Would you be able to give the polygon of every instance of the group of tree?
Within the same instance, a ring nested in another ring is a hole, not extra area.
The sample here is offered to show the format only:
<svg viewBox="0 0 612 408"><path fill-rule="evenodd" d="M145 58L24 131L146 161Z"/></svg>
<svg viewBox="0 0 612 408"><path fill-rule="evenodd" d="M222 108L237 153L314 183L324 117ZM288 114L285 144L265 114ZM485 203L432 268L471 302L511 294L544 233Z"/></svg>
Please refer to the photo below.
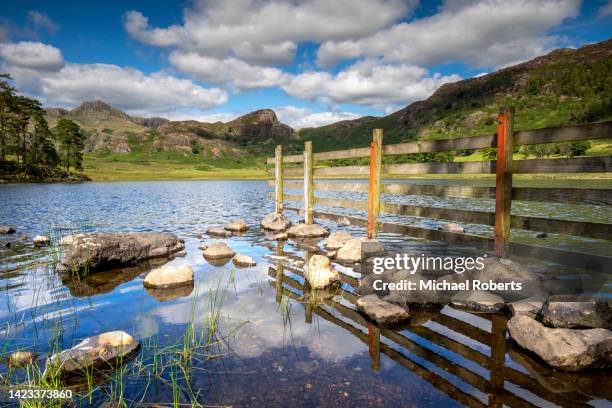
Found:
<svg viewBox="0 0 612 408"><path fill-rule="evenodd" d="M53 131L50 130L45 116L45 111L38 100L20 95L10 83L10 75L0 74L0 161L11 161L16 163L23 171L27 172L40 166L55 167L61 167L68 171L73 170L82 170L82 162L85 140L85 136L77 124L67 119L60 119Z"/></svg>

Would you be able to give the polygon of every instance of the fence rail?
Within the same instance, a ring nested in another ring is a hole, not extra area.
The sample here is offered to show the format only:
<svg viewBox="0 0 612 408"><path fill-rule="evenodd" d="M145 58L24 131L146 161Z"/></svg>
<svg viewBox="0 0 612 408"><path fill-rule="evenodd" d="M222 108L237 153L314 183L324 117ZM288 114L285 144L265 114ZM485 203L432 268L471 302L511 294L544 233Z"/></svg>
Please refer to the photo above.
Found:
<svg viewBox="0 0 612 408"><path fill-rule="evenodd" d="M496 134L455 139L382 145L382 129L375 129L370 148L359 148L312 154L312 142L306 142L304 155L282 156L282 147L278 145L275 158L267 160L274 164L276 209L283 209L283 200L305 202L306 223L312 223L313 206L320 205L367 211L369 216L365 223L369 237L375 237L382 224L379 220L379 213L420 217L494 226L493 250L497 256L505 256L510 252L509 245L516 245L524 250L525 244L510 243L510 229L537 231L612 241L612 224L603 222L584 222L557 218L511 215L512 200L612 206L612 182L609 188L513 188L513 174L564 173L612 173L612 156L513 160L513 146L584 140L612 139L612 121L574 126L566 126L513 132L514 110L502 108ZM492 161L383 164L383 156L428 152L487 148L497 148L497 159ZM495 212L410 205L381 202L381 194L402 195L426 195L446 197L464 197L495 200ZM487 186L382 183L385 176L409 176L418 174L449 174L454 175L495 174L495 187ZM447 241L448 236L443 231L424 233L423 228L385 223L386 231L394 230L411 235L434 237ZM368 200L320 197L313 194L316 190L368 194ZM343 159L368 158L370 165L330 166L317 167L316 162ZM368 182L315 182L315 179L339 179L345 177L368 178ZM595 256L596 263L612 266L609 256ZM285 194L284 189L303 189L305 195ZM475 235L464 234L468 241L478 240ZM303 163L303 166L288 166L284 168L284 163ZM482 242L491 242L488 237L479 237ZM452 241L462 241L453 236Z"/></svg>

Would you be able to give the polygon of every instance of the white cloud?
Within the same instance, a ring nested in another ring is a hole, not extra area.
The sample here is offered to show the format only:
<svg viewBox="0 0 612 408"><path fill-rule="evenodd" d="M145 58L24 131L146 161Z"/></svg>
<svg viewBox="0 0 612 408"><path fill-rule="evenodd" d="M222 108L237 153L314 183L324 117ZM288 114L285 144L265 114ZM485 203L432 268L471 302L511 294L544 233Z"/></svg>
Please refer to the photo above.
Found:
<svg viewBox="0 0 612 408"><path fill-rule="evenodd" d="M230 112L207 113L196 110L182 110L170 112L164 115L164 118L174 121L185 121L192 120L201 122L212 123L221 122L225 123L233 120L242 115L244 113Z"/></svg>
<svg viewBox="0 0 612 408"><path fill-rule="evenodd" d="M47 71L54 71L60 69L64 64L64 60L61 51L53 46L37 42L24 41L16 43L0 43L0 58L8 65L15 67Z"/></svg>
<svg viewBox="0 0 612 408"><path fill-rule="evenodd" d="M314 112L310 109L306 108L301 108L289 105L291 106L279 107L274 109L278 116L280 121L290 125L291 126L296 129L311 127L318 127L344 120L349 120L358 118L364 116L359 114L351 112L335 112L331 111L319 112Z"/></svg>
<svg viewBox="0 0 612 408"><path fill-rule="evenodd" d="M608 3L601 7L598 12L599 16L603 17L612 15L612 0L609 0Z"/></svg>
<svg viewBox="0 0 612 408"><path fill-rule="evenodd" d="M527 59L542 54L557 38L545 36L548 29L560 25L566 18L578 16L581 0L549 0L535 1L523 0L511 1L501 0L473 1L449 0L442 6L437 14L410 22L403 22L364 38L339 41L331 40L323 43L318 52L318 62L321 66L328 67L344 59L362 57L383 57L386 61L406 63L423 66L450 61L463 61L478 66L499 66L514 61Z"/></svg>
<svg viewBox="0 0 612 408"><path fill-rule="evenodd" d="M218 57L234 56L251 63L262 64L288 63L292 61L299 42L316 42L357 38L374 33L405 16L416 4L417 0L315 0L293 1L267 0L242 0L219 2L200 0L191 8L184 10L184 24L161 28L151 28L147 18L138 11L129 11L124 17L125 30L134 38L144 43L157 46L175 46L181 49L207 55L213 54Z"/></svg>
<svg viewBox="0 0 612 408"><path fill-rule="evenodd" d="M59 26L48 17L45 13L38 11L29 11L27 15L28 21L32 24L35 29L43 29L52 34L59 30Z"/></svg>

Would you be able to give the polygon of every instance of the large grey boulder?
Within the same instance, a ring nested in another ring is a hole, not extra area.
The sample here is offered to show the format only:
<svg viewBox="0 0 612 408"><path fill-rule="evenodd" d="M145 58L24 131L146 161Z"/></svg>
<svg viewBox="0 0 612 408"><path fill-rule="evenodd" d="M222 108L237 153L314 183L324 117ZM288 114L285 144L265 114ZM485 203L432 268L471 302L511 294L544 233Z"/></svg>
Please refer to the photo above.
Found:
<svg viewBox="0 0 612 408"><path fill-rule="evenodd" d="M247 231L249 227L248 226L244 220L233 220L224 227L225 230L233 232L242 232Z"/></svg>
<svg viewBox="0 0 612 408"><path fill-rule="evenodd" d="M15 229L9 226L3 225L4 226L0 226L0 234L12 234L16 232Z"/></svg>
<svg viewBox="0 0 612 408"><path fill-rule="evenodd" d="M411 317L404 308L380 299L377 295L371 294L358 299L356 303L357 308L365 314L372 320L381 325L388 326L394 326L407 320Z"/></svg>
<svg viewBox="0 0 612 408"><path fill-rule="evenodd" d="M194 281L194 273L192 267L188 265L165 265L161 267L153 270L144 278L144 286L151 288L169 288L187 285L193 285Z"/></svg>
<svg viewBox="0 0 612 408"><path fill-rule="evenodd" d="M43 377L52 376L59 376L72 373L82 373L84 368L92 366L102 366L106 365L110 367L112 362L118 358L126 356L138 348L139 344L133 337L122 331L114 331L104 333L91 337L85 339L74 347L55 354L51 356L47 359Z"/></svg>
<svg viewBox="0 0 612 408"><path fill-rule="evenodd" d="M330 259L322 255L312 255L308 263L308 265L304 275L306 279L312 288L319 289L325 288L340 282L340 276L338 272L332 268Z"/></svg>
<svg viewBox="0 0 612 408"><path fill-rule="evenodd" d="M173 234L167 233L145 232L130 232L128 233L100 233L77 236L65 250L63 259L59 266L60 271L66 272L71 271L78 273L83 272L95 272L125 266L132 266L149 259L161 257L167 257L184 250L184 241Z"/></svg>
<svg viewBox="0 0 612 408"><path fill-rule="evenodd" d="M332 232L327 239L325 243L325 247L330 250L337 250L343 247L347 242L354 238L350 234L344 231L338 231L336 232Z"/></svg>
<svg viewBox="0 0 612 408"><path fill-rule="evenodd" d="M339 262L348 263L355 263L360 262L369 257L383 255L385 251L384 247L377 241L373 239L360 238L348 240L337 252L336 258Z"/></svg>
<svg viewBox="0 0 612 408"><path fill-rule="evenodd" d="M201 247L203 250L203 255L207 260L212 259L212 260L217 259L228 259L234 257L235 253L228 245L222 242L214 242L214 243Z"/></svg>
<svg viewBox="0 0 612 408"><path fill-rule="evenodd" d="M307 238L324 237L329 235L329 231L323 227L317 224L307 224L301 223L290 227L287 231L288 236L292 238Z"/></svg>
<svg viewBox="0 0 612 408"><path fill-rule="evenodd" d="M577 330L562 328L549 328L533 318L526 315L516 315L508 322L507 329L510 336L519 346L534 353L551 366L566 371L576 371L584 369L608 366L612 361L612 331L599 328L595 329Z"/></svg>
<svg viewBox="0 0 612 408"><path fill-rule="evenodd" d="M264 217L264 218L261 222L261 227L267 230L278 232L284 231L291 226L290 220L281 213L273 212Z"/></svg>
<svg viewBox="0 0 612 408"><path fill-rule="evenodd" d="M458 308L469 310L474 312L493 313L499 312L503 308L505 303L503 298L490 292L477 290L475 291L462 291L454 295L451 299L451 305Z"/></svg>
<svg viewBox="0 0 612 408"><path fill-rule="evenodd" d="M609 301L602 299L593 299L581 298L570 295L550 296L544 304L538 315L538 319L546 326L560 328L604 328L608 329L612 328L612 308Z"/></svg>

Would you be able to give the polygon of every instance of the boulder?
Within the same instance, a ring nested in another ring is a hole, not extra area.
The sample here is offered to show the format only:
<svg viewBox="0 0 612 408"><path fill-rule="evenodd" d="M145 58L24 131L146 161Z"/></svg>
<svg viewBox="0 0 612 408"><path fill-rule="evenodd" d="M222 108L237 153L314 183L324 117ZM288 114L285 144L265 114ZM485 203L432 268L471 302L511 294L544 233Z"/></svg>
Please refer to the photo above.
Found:
<svg viewBox="0 0 612 408"><path fill-rule="evenodd" d="M235 266L242 267L252 267L257 265L256 261L251 257L247 255L240 254L236 254L233 258L233 262Z"/></svg>
<svg viewBox="0 0 612 408"><path fill-rule="evenodd" d="M599 328L612 329L612 309L609 301L602 299L595 299L581 298L569 295L550 296L544 304L538 315L538 319L546 326L558 328Z"/></svg>
<svg viewBox="0 0 612 408"><path fill-rule="evenodd" d="M370 319L381 325L388 326L396 325L409 319L410 317L408 313L404 308L380 299L377 295L373 294L359 298L356 303L357 308L365 314Z"/></svg>
<svg viewBox="0 0 612 408"><path fill-rule="evenodd" d="M449 223L442 225L437 229L449 232L458 233L464 233L465 231L464 227L459 224L455 223Z"/></svg>
<svg viewBox="0 0 612 408"><path fill-rule="evenodd" d="M457 274L458 281L470 279L473 280L480 280L481 282L510 283L515 282L516 284L521 283L522 288L520 291L514 290L491 290L491 292L503 297L506 302L518 300L522 298L534 296L542 293L542 285L537 275L520 264L509 259L489 257L483 260L484 268L481 270L475 269L467 271L460 275Z"/></svg>
<svg viewBox="0 0 612 408"><path fill-rule="evenodd" d="M330 250L337 250L343 247L347 242L354 238L350 234L344 231L340 231L336 232L332 232L327 239L325 243L325 247Z"/></svg>
<svg viewBox="0 0 612 408"><path fill-rule="evenodd" d="M506 308L510 315L510 316L525 315L530 317L535 318L541 309L544 303L544 299L541 295L537 295L532 297L515 301L510 303L506 303Z"/></svg>
<svg viewBox="0 0 612 408"><path fill-rule="evenodd" d="M306 279L312 288L321 289L336 284L340 283L340 276L338 272L332 268L330 259L322 255L313 255L310 259L304 275Z"/></svg>
<svg viewBox="0 0 612 408"><path fill-rule="evenodd" d="M475 291L462 291L454 295L451 299L451 305L457 308L469 310L474 312L495 313L500 311L504 306L504 299L499 296L489 292L477 290Z"/></svg>
<svg viewBox="0 0 612 408"><path fill-rule="evenodd" d="M31 364L35 361L37 357L37 353L32 352L28 351L15 351L10 354L8 358L8 363L9 367L23 367Z"/></svg>
<svg viewBox="0 0 612 408"><path fill-rule="evenodd" d="M133 266L149 259L171 256L184 249L184 241L173 234L167 233L145 232L131 232L127 233L98 233L77 236L66 249L63 259L59 266L59 270L65 272L72 271L77 272L95 272L125 266Z"/></svg>
<svg viewBox="0 0 612 408"><path fill-rule="evenodd" d="M128 355L137 349L139 345L138 341L128 334L122 331L113 331L100 334L92 337L86 338L74 347L55 354L51 356L47 359L43 377L60 375L60 376L72 373L77 374L81 374L84 368L92 366L111 366L112 362L118 358L123 357Z"/></svg>
<svg viewBox="0 0 612 408"><path fill-rule="evenodd" d="M37 235L33 238L33 242L35 246L41 247L49 244L50 242L50 238L46 236L42 235Z"/></svg>
<svg viewBox="0 0 612 408"><path fill-rule="evenodd" d="M144 280L144 286L152 288L168 288L187 285L193 285L194 281L194 273L192 267L188 265L165 265L156 269L155 269L148 273Z"/></svg>
<svg viewBox="0 0 612 408"><path fill-rule="evenodd" d="M222 242L217 242L201 247L203 250L203 256L207 259L226 259L234 257L235 253L228 245Z"/></svg>
<svg viewBox="0 0 612 408"><path fill-rule="evenodd" d="M384 247L377 241L373 239L359 238L357 239L349 239L338 251L336 257L339 262L348 263L357 263L369 257L381 255L385 253Z"/></svg>
<svg viewBox="0 0 612 408"><path fill-rule="evenodd" d="M244 220L234 220L227 224L224 228L225 230L235 232L242 232L247 231L249 227L248 226Z"/></svg>
<svg viewBox="0 0 612 408"><path fill-rule="evenodd" d="M305 224L301 223L290 227L287 231L288 236L294 238L305 238L324 237L329 234L328 230L321 226L317 224Z"/></svg>
<svg viewBox="0 0 612 408"><path fill-rule="evenodd" d="M562 328L548 328L533 318L526 315L516 315L508 322L507 329L510 336L519 346L535 354L552 367L567 371L576 371L584 369L609 366L612 361L612 331L599 328L595 329L577 330Z"/></svg>
<svg viewBox="0 0 612 408"><path fill-rule="evenodd" d="M0 226L0 234L12 234L16 232L15 229L9 226L3 225L4 226Z"/></svg>
<svg viewBox="0 0 612 408"><path fill-rule="evenodd" d="M207 235L215 237L230 237L232 236L232 232L221 228L211 228L206 231Z"/></svg>
<svg viewBox="0 0 612 408"><path fill-rule="evenodd" d="M277 232L284 231L292 225L288 218L281 213L273 212L265 216L261 223L261 227L265 229Z"/></svg>
<svg viewBox="0 0 612 408"><path fill-rule="evenodd" d="M59 245L66 246L71 245L74 240L78 237L81 236L85 235L83 234L72 234L74 235L69 235L62 237L59 241Z"/></svg>
<svg viewBox="0 0 612 408"><path fill-rule="evenodd" d="M415 290L405 289L396 289L391 291L396 299L402 298L403 303L396 301L398 305L406 308L415 309L439 309L449 302L449 298L444 291L430 290L420 289L420 281L427 281L427 278L417 273L413 274L407 271L398 271L387 281L397 284L408 282L414 282Z"/></svg>

